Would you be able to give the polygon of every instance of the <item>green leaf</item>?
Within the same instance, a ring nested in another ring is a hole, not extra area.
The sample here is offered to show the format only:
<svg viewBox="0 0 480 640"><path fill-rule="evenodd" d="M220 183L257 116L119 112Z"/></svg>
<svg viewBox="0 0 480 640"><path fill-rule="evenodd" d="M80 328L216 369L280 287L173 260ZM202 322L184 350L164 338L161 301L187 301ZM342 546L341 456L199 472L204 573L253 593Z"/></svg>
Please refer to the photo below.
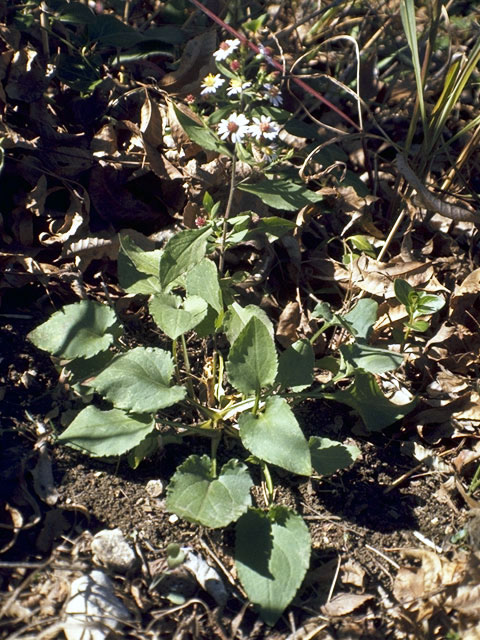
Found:
<svg viewBox="0 0 480 640"><path fill-rule="evenodd" d="M116 408L109 411L102 411L91 405L82 410L64 432L58 437L58 441L74 448L79 449L94 457L118 456L123 454L135 447L154 429L155 423L151 417L130 416Z"/></svg>
<svg viewBox="0 0 480 640"><path fill-rule="evenodd" d="M429 315L434 313L438 311L444 307L445 301L442 297L430 294L420 293L416 307L415 313L419 315Z"/></svg>
<svg viewBox="0 0 480 640"><path fill-rule="evenodd" d="M95 60L88 60L80 56L63 53L60 53L56 59L56 70L55 74L58 79L72 88L80 92L91 92L101 81L100 70L100 66L95 64Z"/></svg>
<svg viewBox="0 0 480 640"><path fill-rule="evenodd" d="M161 285L164 291L178 278L184 275L204 258L206 251L208 237L212 232L211 228L207 227L198 229L188 229L181 231L171 238L165 247L160 260L160 267L159 272Z"/></svg>
<svg viewBox="0 0 480 640"><path fill-rule="evenodd" d="M408 282L401 278L397 278L394 282L394 292L397 299L402 304L408 309L410 305L409 295L414 289Z"/></svg>
<svg viewBox="0 0 480 640"><path fill-rule="evenodd" d="M101 45L125 49L135 45L144 40L144 36L140 32L109 14L98 14L94 22L88 22L88 34L91 40L97 41Z"/></svg>
<svg viewBox="0 0 480 640"><path fill-rule="evenodd" d="M253 455L262 460L300 475L310 475L312 471L309 447L301 429L291 409L285 399L278 396L267 398L263 412L254 415L250 413L242 413L238 420L240 431L240 437L244 445Z"/></svg>
<svg viewBox="0 0 480 640"><path fill-rule="evenodd" d="M403 355L387 350L370 346L359 342L340 346L340 351L346 363L350 365L353 369L362 369L367 372L374 374L379 374L394 370L401 366L403 362Z"/></svg>
<svg viewBox="0 0 480 640"><path fill-rule="evenodd" d="M253 184L247 184L243 183L238 185L238 189L257 195L262 201L273 208L291 211L297 210L309 204L318 202L322 200L323 196L312 191L307 188L302 184L293 182L289 180L266 180Z"/></svg>
<svg viewBox="0 0 480 640"><path fill-rule="evenodd" d="M207 302L198 296L192 296L188 297L183 300L183 308L179 308L182 303L182 297L171 294L159 294L152 297L149 302L149 310L155 322L164 333L173 340L196 327L205 317L207 313L208 307Z"/></svg>
<svg viewBox="0 0 480 640"><path fill-rule="evenodd" d="M217 152L232 157L232 153L226 145L222 143L220 139L209 127L202 123L201 123L173 104L175 114L181 126L192 141L196 143L204 149Z"/></svg>
<svg viewBox="0 0 480 640"><path fill-rule="evenodd" d="M354 235L347 238L346 240L351 242L356 249L363 252L370 257L375 259L377 254L374 247L367 236L363 235Z"/></svg>
<svg viewBox="0 0 480 640"><path fill-rule="evenodd" d="M65 3L59 11L58 19L62 22L82 25L94 23L96 19L96 14L86 5L79 2L72 2L70 3Z"/></svg>
<svg viewBox="0 0 480 640"><path fill-rule="evenodd" d="M256 317L252 317L240 333L230 348L227 366L227 371L230 383L239 391L246 395L259 392L261 388L272 385L275 380L278 366L276 351L273 339L263 322Z"/></svg>
<svg viewBox="0 0 480 640"><path fill-rule="evenodd" d="M249 20L242 25L245 30L250 31L254 33L258 32L263 26L268 16L267 12L254 19Z"/></svg>
<svg viewBox="0 0 480 640"><path fill-rule="evenodd" d="M414 331L421 332L425 332L430 327L430 323L427 321L419 319L416 319L409 322L405 326Z"/></svg>
<svg viewBox="0 0 480 640"><path fill-rule="evenodd" d="M128 461L129 465L132 469L136 469L145 458L151 457L155 454L159 447L159 439L160 437L158 433L154 431L149 434L135 447L128 453Z"/></svg>
<svg viewBox="0 0 480 640"><path fill-rule="evenodd" d="M145 251L140 247L126 234L119 234L120 248L117 265L119 282L121 287L128 293L148 294L157 293L161 291L159 279L159 268L162 250Z"/></svg>
<svg viewBox="0 0 480 640"><path fill-rule="evenodd" d="M417 92L416 94L420 110L424 134L427 139L427 123L424 96L424 89L422 79L422 70L419 55L416 28L415 5L414 0L402 0L400 3L400 12L402 23L410 50L411 50L413 67L416 83Z"/></svg>
<svg viewBox="0 0 480 640"><path fill-rule="evenodd" d="M277 216L267 216L269 217L260 218L252 230L250 230L247 235L247 239L251 236L257 235L260 233L265 233L270 243L296 228L296 222Z"/></svg>
<svg viewBox="0 0 480 640"><path fill-rule="evenodd" d="M333 322L335 318L335 314L333 313L329 304L325 302L319 302L315 307L312 312L312 316L315 317L323 318L325 322L329 323Z"/></svg>
<svg viewBox="0 0 480 640"><path fill-rule="evenodd" d="M239 578L249 598L259 611L261 619L269 625L273 626L293 599L304 578L310 562L311 542L308 528L301 517L283 506L278 506L271 509L269 515L256 510L250 510L240 518L236 526L235 562Z"/></svg>
<svg viewBox="0 0 480 640"><path fill-rule="evenodd" d="M315 358L312 345L308 339L302 339L297 341L280 354L277 381L281 384L283 388L291 388L295 391L301 391L311 385L313 381L313 371L315 363Z"/></svg>
<svg viewBox="0 0 480 640"><path fill-rule="evenodd" d="M68 359L72 359L80 357L87 358L91 357L102 351L107 350L114 340L116 329L115 324L117 319L114 310L107 306L99 303L87 300L83 300L77 303L67 305L55 313L44 323L32 331L28 336L34 345L55 355Z"/></svg>
<svg viewBox="0 0 480 640"><path fill-rule="evenodd" d="M366 428L371 432L379 431L407 415L415 407L417 400L415 399L408 403L401 405L393 403L389 399L385 397L372 374L367 373L355 372L354 381L347 389L328 394L324 394L324 398L338 401L351 407L357 411L365 424Z"/></svg>
<svg viewBox="0 0 480 640"><path fill-rule="evenodd" d="M112 403L115 407L135 413L152 413L181 401L185 396L186 391L184 387L170 385L174 367L173 361L169 353L159 348L145 347L136 347L128 352L116 357L90 384L94 389Z"/></svg>
<svg viewBox="0 0 480 640"><path fill-rule="evenodd" d="M328 439L312 436L309 440L309 444L313 468L319 475L329 475L348 467L358 458L361 452L358 447L351 445L345 445L339 442Z"/></svg>
<svg viewBox="0 0 480 640"><path fill-rule="evenodd" d="M71 386L82 383L102 370L110 363L114 356L114 353L110 351L103 351L89 358L76 358L64 365L65 369L70 373L68 380L69 385Z"/></svg>
<svg viewBox="0 0 480 640"><path fill-rule="evenodd" d="M252 304L242 308L238 303L234 302L229 307L225 319L225 331L227 338L231 345L234 343L241 331L252 317L256 317L264 324L273 340L274 335L274 331L272 323L267 314L264 310L257 306Z"/></svg>
<svg viewBox="0 0 480 640"><path fill-rule="evenodd" d="M214 262L210 259L204 258L187 273L186 280L186 290L189 295L195 295L204 299L208 304L212 308L219 313L223 310L222 294L218 277L218 271Z"/></svg>
<svg viewBox="0 0 480 640"><path fill-rule="evenodd" d="M188 521L212 528L225 527L232 522L237 520L247 509L251 504L250 489L253 484L245 464L233 459L228 461L223 467L217 478L212 475L212 462L208 456L191 455L177 470L171 480L167 490L166 508Z"/></svg>
<svg viewBox="0 0 480 640"><path fill-rule="evenodd" d="M361 299L350 312L342 316L343 320L347 322L351 332L356 337L367 340L374 324L377 318L378 303L376 301L369 299Z"/></svg>

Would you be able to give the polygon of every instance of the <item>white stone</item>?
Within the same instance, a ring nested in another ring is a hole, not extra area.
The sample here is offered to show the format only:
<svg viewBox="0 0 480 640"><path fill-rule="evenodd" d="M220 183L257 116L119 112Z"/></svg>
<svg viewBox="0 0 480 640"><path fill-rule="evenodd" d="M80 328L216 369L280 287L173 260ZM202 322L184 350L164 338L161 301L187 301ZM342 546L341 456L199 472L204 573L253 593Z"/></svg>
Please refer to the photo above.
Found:
<svg viewBox="0 0 480 640"><path fill-rule="evenodd" d="M124 623L130 621L130 613L114 593L112 582L102 571L94 570L89 574L83 576L72 582L70 590L70 597L65 610L66 617L63 623L63 630L67 640L105 640L112 631L118 631Z"/></svg>
<svg viewBox="0 0 480 640"><path fill-rule="evenodd" d="M95 562L112 570L124 573L132 569L137 561L137 558L133 550L125 539L121 530L118 528L110 530L103 530L96 534L92 540L91 547Z"/></svg>

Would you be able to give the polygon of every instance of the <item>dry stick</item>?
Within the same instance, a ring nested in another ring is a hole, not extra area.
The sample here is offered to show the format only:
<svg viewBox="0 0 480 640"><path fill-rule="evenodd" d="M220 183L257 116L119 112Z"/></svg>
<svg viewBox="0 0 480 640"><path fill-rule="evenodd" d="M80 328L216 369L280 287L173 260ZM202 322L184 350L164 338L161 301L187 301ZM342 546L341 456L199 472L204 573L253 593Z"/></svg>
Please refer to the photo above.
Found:
<svg viewBox="0 0 480 640"><path fill-rule="evenodd" d="M241 43L246 45L257 54L265 55L263 51L249 40L245 36L222 20L206 7L198 0L191 0L189 1L202 11L215 22L221 26L237 38ZM337 107L300 79L300 78L293 76L292 80L300 87L323 103L358 130L360 130L359 126ZM269 56L265 56L267 62L278 70L283 73L283 68L281 64Z"/></svg>
<svg viewBox="0 0 480 640"><path fill-rule="evenodd" d="M396 155L396 162L398 170L412 188L416 190L421 205L426 209L434 213L438 213L443 216L457 222L480 222L480 217L474 214L470 211L464 208L446 203L432 194L421 182L409 165L403 154Z"/></svg>
<svg viewBox="0 0 480 640"><path fill-rule="evenodd" d="M219 271L221 275L223 275L225 255L226 240L228 220L231 210L233 202L233 197L235 190L236 159L235 154L232 160L231 173L230 188L229 195L224 217L222 234L221 243L219 263Z"/></svg>
<svg viewBox="0 0 480 640"><path fill-rule="evenodd" d="M467 144L460 153L455 164L448 173L447 177L441 186L441 190L447 190L450 186L455 176L460 170L473 151L477 148L480 141L480 126L477 126L472 136Z"/></svg>

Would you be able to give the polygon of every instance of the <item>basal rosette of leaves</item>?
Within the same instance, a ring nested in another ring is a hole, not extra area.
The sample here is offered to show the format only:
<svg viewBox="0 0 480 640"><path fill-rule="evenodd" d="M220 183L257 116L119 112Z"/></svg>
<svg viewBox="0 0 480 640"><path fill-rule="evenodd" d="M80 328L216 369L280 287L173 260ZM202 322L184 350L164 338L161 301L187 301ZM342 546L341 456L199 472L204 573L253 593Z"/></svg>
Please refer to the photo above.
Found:
<svg viewBox="0 0 480 640"><path fill-rule="evenodd" d="M273 325L266 312L256 305L241 306L232 283L220 273L214 258L217 239L211 226L183 230L169 240L163 249L146 252L140 249L127 234L120 235L119 280L126 292L147 296L149 311L162 333L171 339L172 349L140 346L127 350L119 340L122 329L113 309L101 303L87 300L65 306L28 335L35 346L50 352L71 376L79 395L97 393L111 408L101 409L92 404L83 408L57 440L96 457L127 454L133 467L156 451L158 427L177 439L192 434L211 439L211 456L192 454L179 466L168 487L166 508L191 522L214 528L237 523L237 563L240 580L264 621L273 625L296 593L307 570L310 547L308 529L298 513L275 504L271 468L279 467L299 476L328 475L351 465L359 454L358 448L315 436L307 440L295 415L294 402L304 398L330 398L354 408L370 430L379 430L405 415L414 405L396 405L384 396L374 376L395 369L402 363L402 356L367 344L377 312L377 302L361 299L350 313L338 316L326 305L318 305L313 314L325 320L320 332L335 324L348 331L352 339L338 353L336 375L328 386L315 383L315 360L312 340L302 339L280 353L275 343ZM215 353L215 365L209 381L212 391L210 402L201 404L196 377L192 374L185 334L193 332L212 338L223 332L228 342L228 350ZM265 512L252 506L250 466L259 465L269 491L269 504ZM225 433L238 438L246 451L245 460L231 459L218 470L217 453ZM184 415L197 415L199 420L191 424L170 423L163 412L176 404ZM264 541L262 554L250 554L245 541L249 537ZM336 390L336 381L351 379L350 385ZM284 567L284 559L294 553L298 558Z"/></svg>

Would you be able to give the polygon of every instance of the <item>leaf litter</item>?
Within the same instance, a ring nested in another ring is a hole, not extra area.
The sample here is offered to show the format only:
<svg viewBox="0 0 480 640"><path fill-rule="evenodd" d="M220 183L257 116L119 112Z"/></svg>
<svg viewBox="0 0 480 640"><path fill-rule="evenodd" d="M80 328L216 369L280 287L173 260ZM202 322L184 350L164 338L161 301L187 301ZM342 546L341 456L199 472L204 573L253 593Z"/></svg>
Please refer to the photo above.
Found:
<svg viewBox="0 0 480 640"><path fill-rule="evenodd" d="M421 399L395 432L365 436L354 415L335 407L321 434L337 439L340 432L363 450L359 469L342 471L329 480L300 482L300 491L315 550L310 576L278 630L262 629L251 611L232 624L241 611L242 595L235 584L229 533L205 533L203 537L185 523L170 524L161 498L150 498L143 490L148 480L159 475L158 463L133 474L123 464L117 469L66 451L53 450L53 470L58 486L53 488L47 467L48 491L39 490L37 475L49 456L44 446L28 447L40 437L24 414L30 407L41 420L57 420L59 413L76 407L67 391L54 388L55 371L24 339L48 312L85 296L122 306L135 344L153 342L144 312L134 299L122 302L115 271L119 231L147 236L156 248L162 247L165 232L177 233L192 207L202 212L201 194L206 189L220 200L225 194L226 160L211 150L204 151L185 134L170 101L198 91L216 46L215 33L198 13L189 15L195 30L179 28L187 14L169 25L174 44L167 39L155 56L124 58L124 72L115 64L107 74L107 56L95 61L100 73L90 78L88 64L76 69L67 58L59 59L56 79L47 53L62 37L75 38L86 23L54 20L48 49L39 31L24 23L25 15L1 9L0 122L4 163L0 177L3 199L0 223L2 278L0 285L3 354L0 388L5 406L6 442L1 469L6 479L2 517L2 634L27 638L27 624L39 629L49 624L53 635L66 597L65 577L88 572L94 567L86 532L107 523L137 538L140 551L158 559L169 541L207 547L231 586L231 610L215 620L214 605L200 589L183 607L145 590L145 573L137 589L116 584L130 612L141 610L130 630L153 638L161 618L164 637L230 637L225 628L237 629L241 637L300 637L317 632L333 638L346 631L355 637L478 638L478 518L471 483L476 470L480 400L477 391L479 340L477 308L480 296L476 224L446 222L435 215L424 223L414 197L408 205L416 218L403 239L392 244L386 261L361 253L344 262L341 248L348 233L362 234L374 248L388 233L387 214L396 198L394 160L379 156L377 195L360 195L350 186L343 186L335 165L326 173L319 156L308 177L334 214L322 215L319 203L305 203L294 234L276 242L273 259L264 272L265 289L247 292L275 311L279 341L286 347L315 329L317 321L299 303L304 291L325 292L339 307L353 297L367 294L381 303L374 336L392 345L394 329L405 319L393 296L393 278L402 277L413 287L444 296L448 305L427 336L418 336L403 371L397 372L398 381ZM298 36L311 47L327 25L334 35L344 29L343 16L329 16L326 25L316 20L313 4L295 15L273 4L267 8L287 59L296 55ZM398 139L409 128L406 119L415 89L408 75L396 83L386 72L369 87L381 106L381 125ZM377 488L387 489L420 461L394 449L397 440L418 442L452 467L422 466L380 500ZM332 61L341 60L345 52L332 46L327 56L317 47L303 71L329 72ZM260 257L247 242L227 257L227 265L256 270ZM151 7L151 18L134 7L130 16L145 38L155 11L167 22L171 3ZM292 87L292 102L322 118L319 132L324 135L333 114L319 112L313 100ZM371 162L359 147L345 145L346 158L360 175ZM317 433L316 414L325 410L313 402L304 408L305 429ZM442 552L425 549L411 533L419 528ZM285 505L298 499L288 482L278 488ZM375 16L362 38L375 36L382 9L375 7ZM403 168L400 172L426 201L423 185ZM112 35L95 35L101 46L125 46ZM337 587L338 574L329 564L332 558L340 558L342 588ZM479 159L473 154L464 167L468 181ZM385 22L386 48L394 33L390 15ZM297 150L306 148L308 137L295 136ZM449 166L432 167L440 182ZM180 102L178 108L192 118L192 110ZM136 47L137 30L127 32ZM168 463L159 470L168 481ZM438 213L454 206L445 200ZM364 553L367 542L379 551ZM300 30L296 37L292 28L298 20ZM97 85L85 92L87 81Z"/></svg>

